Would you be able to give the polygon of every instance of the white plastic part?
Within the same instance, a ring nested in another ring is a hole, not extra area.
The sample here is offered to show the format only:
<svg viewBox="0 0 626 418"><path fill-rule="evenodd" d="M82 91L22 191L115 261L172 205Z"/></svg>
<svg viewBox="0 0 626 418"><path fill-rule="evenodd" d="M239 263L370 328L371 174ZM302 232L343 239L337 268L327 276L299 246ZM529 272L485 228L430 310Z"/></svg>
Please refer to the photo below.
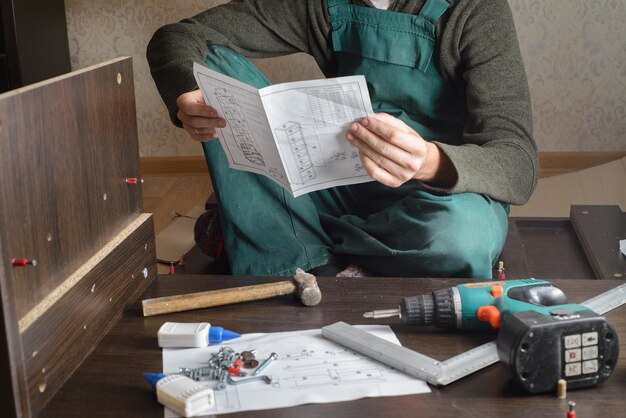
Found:
<svg viewBox="0 0 626 418"><path fill-rule="evenodd" d="M157 394L157 398L160 403L168 408L185 417L192 417L207 413L209 409L215 406L215 402L213 390L183 375L174 374L161 379L156 383Z"/></svg>
<svg viewBox="0 0 626 418"><path fill-rule="evenodd" d="M160 328L158 332L158 343L161 348L180 348L184 347L188 348L195 347L205 347L209 345L208 334L210 327L210 323L183 323L165 322Z"/></svg>

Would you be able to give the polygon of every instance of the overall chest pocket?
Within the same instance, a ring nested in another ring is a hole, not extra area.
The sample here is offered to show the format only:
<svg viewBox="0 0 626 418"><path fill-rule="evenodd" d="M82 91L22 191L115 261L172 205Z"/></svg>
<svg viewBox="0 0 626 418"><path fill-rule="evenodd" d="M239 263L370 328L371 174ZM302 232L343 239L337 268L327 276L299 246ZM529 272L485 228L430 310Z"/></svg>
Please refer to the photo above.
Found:
<svg viewBox="0 0 626 418"><path fill-rule="evenodd" d="M407 20L401 25L382 22L370 21L353 17L349 18L337 18L332 21L332 40L334 52L339 52L352 54L368 59L407 67L416 68L420 71L425 72L431 60L435 46L434 26L418 16L405 15Z"/></svg>

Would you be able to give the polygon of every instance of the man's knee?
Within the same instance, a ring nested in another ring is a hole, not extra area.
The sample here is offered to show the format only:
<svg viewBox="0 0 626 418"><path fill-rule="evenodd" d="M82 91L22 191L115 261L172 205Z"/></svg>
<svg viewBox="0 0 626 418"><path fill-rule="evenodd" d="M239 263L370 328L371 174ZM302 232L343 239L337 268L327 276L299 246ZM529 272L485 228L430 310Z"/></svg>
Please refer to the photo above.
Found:
<svg viewBox="0 0 626 418"><path fill-rule="evenodd" d="M506 213L499 203L471 199L463 205L456 205L439 224L432 243L434 252L438 254L446 268L448 276L465 277L492 278L492 269L502 249L506 237L507 227ZM479 195L475 197L482 199Z"/></svg>

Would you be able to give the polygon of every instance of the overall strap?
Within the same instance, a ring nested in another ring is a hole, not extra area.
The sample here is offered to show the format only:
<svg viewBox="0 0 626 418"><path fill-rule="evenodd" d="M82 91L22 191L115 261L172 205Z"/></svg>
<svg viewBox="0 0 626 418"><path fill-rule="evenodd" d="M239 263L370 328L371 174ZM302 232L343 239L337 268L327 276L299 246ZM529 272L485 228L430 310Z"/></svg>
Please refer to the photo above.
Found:
<svg viewBox="0 0 626 418"><path fill-rule="evenodd" d="M347 4L350 2L347 0L327 0L327 5L329 8L338 5L343 4Z"/></svg>
<svg viewBox="0 0 626 418"><path fill-rule="evenodd" d="M419 14L423 18L433 24L436 24L439 19L448 9L454 5L454 0L427 0L425 4Z"/></svg>

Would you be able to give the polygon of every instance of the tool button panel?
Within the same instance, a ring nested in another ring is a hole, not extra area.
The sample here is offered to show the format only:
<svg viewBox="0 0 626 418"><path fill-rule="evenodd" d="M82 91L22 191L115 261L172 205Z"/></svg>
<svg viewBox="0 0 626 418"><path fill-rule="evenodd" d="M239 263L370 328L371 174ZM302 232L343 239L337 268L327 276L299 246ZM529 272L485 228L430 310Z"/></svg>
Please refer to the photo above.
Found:
<svg viewBox="0 0 626 418"><path fill-rule="evenodd" d="M564 337L565 348L568 349L581 347L581 335L579 334L572 334L574 335L569 335Z"/></svg>
<svg viewBox="0 0 626 418"><path fill-rule="evenodd" d="M564 366L564 373L565 377L574 377L591 374L596 374L599 369L599 333L594 331L584 333L567 335L563 337L564 352L563 352L565 365Z"/></svg>
<svg viewBox="0 0 626 418"><path fill-rule="evenodd" d="M582 336L582 345L585 346L589 346L598 344L598 333L596 332L589 332L587 333L583 333Z"/></svg>

